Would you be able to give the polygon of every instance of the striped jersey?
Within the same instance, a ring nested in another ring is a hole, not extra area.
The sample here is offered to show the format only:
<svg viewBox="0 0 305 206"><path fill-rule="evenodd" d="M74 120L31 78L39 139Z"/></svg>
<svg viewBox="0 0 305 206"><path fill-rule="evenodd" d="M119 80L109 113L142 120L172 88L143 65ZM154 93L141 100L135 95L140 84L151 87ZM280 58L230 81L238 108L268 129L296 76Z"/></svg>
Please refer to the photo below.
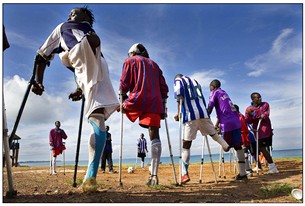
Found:
<svg viewBox="0 0 305 206"><path fill-rule="evenodd" d="M140 138L142 137L138 138L137 143L138 148L140 152L141 153L145 153L145 152L147 149L147 143L145 138Z"/></svg>
<svg viewBox="0 0 305 206"><path fill-rule="evenodd" d="M201 86L197 81L186 76L182 76L181 78L176 78L174 84L174 93L176 100L180 97L184 98L183 99L183 102L181 110L182 110L183 119L183 123L194 120L199 119L206 118L210 118L210 117L207 111L206 106L205 99L202 92Z"/></svg>
<svg viewBox="0 0 305 206"><path fill-rule="evenodd" d="M126 111L134 111L138 112L140 111L150 113L164 113L165 109L163 103L163 99L167 99L168 89L166 82L161 70L157 64L149 58L137 55L126 59L123 65L122 74L120 80L120 91L126 94L129 92L128 97L124 102L123 106Z"/></svg>

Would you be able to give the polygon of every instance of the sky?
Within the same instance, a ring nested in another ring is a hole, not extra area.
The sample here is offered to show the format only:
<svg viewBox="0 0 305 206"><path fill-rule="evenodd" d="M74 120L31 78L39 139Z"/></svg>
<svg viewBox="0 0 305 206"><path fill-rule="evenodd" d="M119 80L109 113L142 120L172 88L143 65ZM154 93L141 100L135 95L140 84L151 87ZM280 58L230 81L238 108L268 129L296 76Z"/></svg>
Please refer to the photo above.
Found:
<svg viewBox="0 0 305 206"><path fill-rule="evenodd" d="M94 27L102 42L102 51L108 64L114 90L118 91L123 62L127 57L128 50L135 43L142 43L147 49L151 59L157 63L162 70L169 88L169 97L167 101L169 136L174 156L179 156L179 124L173 118L177 111L177 105L173 91L174 76L179 73L195 78L201 85L206 101L209 97L209 83L214 79L219 79L222 84L221 88L227 92L234 104L239 105L242 114L251 102L250 95L253 91L262 94L262 100L269 103L271 112L270 117L274 131L273 150L302 149L302 82L303 68L302 39L302 20L303 5L299 3L249 3L245 4L239 3L203 3L199 4L169 3L142 4L138 3L79 4L65 3L42 4L34 3L2 3L2 19L10 45L2 56L2 83L9 135L13 127L33 69L33 63L36 52L56 26L66 20L72 8L87 5L93 12L95 18ZM54 122L59 120L68 137L66 141L66 160L73 161L75 157L80 117L81 102L71 102L67 96L76 89L73 73L62 65L57 55L45 72L44 81L45 93L40 97L31 92L28 99L16 133L21 138L20 145L19 161L41 161L49 159L50 151L48 135L51 129L55 127ZM124 117L123 124L123 158L136 158L136 141L142 132L148 140L148 131ZM120 134L120 113L116 112L106 122L112 135L113 159L119 158ZM88 140L90 128L88 122L84 118L82 131L79 160L88 160ZM168 141L164 121L162 121L160 131L162 146L162 157L169 156ZM191 155L201 155L203 138L199 131L192 145ZM219 153L221 147L209 137L210 148L213 154ZM210 118L215 122L215 109ZM148 142L148 157L150 157L150 140Z"/></svg>

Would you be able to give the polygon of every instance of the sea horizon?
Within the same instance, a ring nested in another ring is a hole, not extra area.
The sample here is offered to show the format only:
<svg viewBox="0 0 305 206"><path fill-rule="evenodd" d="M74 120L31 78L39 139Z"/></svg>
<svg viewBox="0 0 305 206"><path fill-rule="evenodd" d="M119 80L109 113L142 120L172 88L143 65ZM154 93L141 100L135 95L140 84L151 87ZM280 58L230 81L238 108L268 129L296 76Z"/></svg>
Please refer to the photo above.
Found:
<svg viewBox="0 0 305 206"><path fill-rule="evenodd" d="M284 150L273 150L271 153L273 158L282 158L303 157L303 149L286 149ZM49 166L50 162L50 160L43 160L39 161L32 160L28 161L20 161L18 162L20 166L28 166L32 167L39 166ZM209 154L205 154L202 159L201 155L191 155L190 163L200 163L203 158L203 162L210 162L210 156ZM122 163L124 165L140 165L140 158L123 158ZM230 161L234 161L234 157L232 152L226 152L228 153L224 153L224 161L226 162ZM168 157L161 156L160 161L161 164L172 164L171 159L168 155ZM211 155L212 157L213 162L219 162L220 156L219 152ZM79 160L78 162L78 166L87 166L88 162L88 160ZM75 160L66 160L65 163L66 166L76 165L76 164ZM177 156L173 156L174 164L179 164L179 157ZM151 158L145 158L145 165L149 165ZM113 159L113 163L114 165L118 165L119 163L119 159ZM64 162L62 160L57 160L58 164L58 166L62 166Z"/></svg>

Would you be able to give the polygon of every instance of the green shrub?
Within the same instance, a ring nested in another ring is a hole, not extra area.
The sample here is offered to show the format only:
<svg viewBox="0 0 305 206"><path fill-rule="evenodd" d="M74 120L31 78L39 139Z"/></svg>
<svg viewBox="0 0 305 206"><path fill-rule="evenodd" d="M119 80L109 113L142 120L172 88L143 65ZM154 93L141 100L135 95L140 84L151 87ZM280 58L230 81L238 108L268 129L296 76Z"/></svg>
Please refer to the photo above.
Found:
<svg viewBox="0 0 305 206"><path fill-rule="evenodd" d="M261 187L259 192L261 196L268 197L272 197L277 196L282 194L289 195L294 187L295 186L290 185L286 183L273 183L275 184L265 185L264 185Z"/></svg>

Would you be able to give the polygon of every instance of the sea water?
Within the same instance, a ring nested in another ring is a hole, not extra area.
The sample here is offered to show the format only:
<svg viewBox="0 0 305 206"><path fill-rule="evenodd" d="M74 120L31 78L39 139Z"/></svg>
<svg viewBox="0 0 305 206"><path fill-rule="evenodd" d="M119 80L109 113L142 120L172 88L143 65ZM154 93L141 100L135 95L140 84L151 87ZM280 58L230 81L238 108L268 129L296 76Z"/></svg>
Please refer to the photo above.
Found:
<svg viewBox="0 0 305 206"><path fill-rule="evenodd" d="M273 150L271 154L273 158L280 158L303 157L303 150L301 149L291 149L287 150ZM47 161L21 161L23 162L19 162L20 166L28 166L32 167L37 166L49 166L51 162ZM200 163L201 161L206 162L211 162L209 154L205 154L202 159L201 155L192 155L190 161L192 163ZM124 165L140 165L140 158L123 158L122 163ZM226 152L228 153L224 153L224 160L225 162L234 161L234 156L232 152ZM170 164L171 162L171 158L169 157L161 157L160 160L161 164ZM212 154L211 157L213 162L218 162L220 159L220 154ZM86 160L81 160L78 162L78 166L86 166L88 165L88 161ZM67 166L76 165L75 161L66 161L65 164ZM179 164L179 157L175 156L174 158L173 156L174 164ZM119 163L119 159L113 159L113 163L114 165L118 165ZM149 158L145 158L145 164L149 164L151 159ZM59 159L57 164L58 166L62 166L63 162L62 163Z"/></svg>

